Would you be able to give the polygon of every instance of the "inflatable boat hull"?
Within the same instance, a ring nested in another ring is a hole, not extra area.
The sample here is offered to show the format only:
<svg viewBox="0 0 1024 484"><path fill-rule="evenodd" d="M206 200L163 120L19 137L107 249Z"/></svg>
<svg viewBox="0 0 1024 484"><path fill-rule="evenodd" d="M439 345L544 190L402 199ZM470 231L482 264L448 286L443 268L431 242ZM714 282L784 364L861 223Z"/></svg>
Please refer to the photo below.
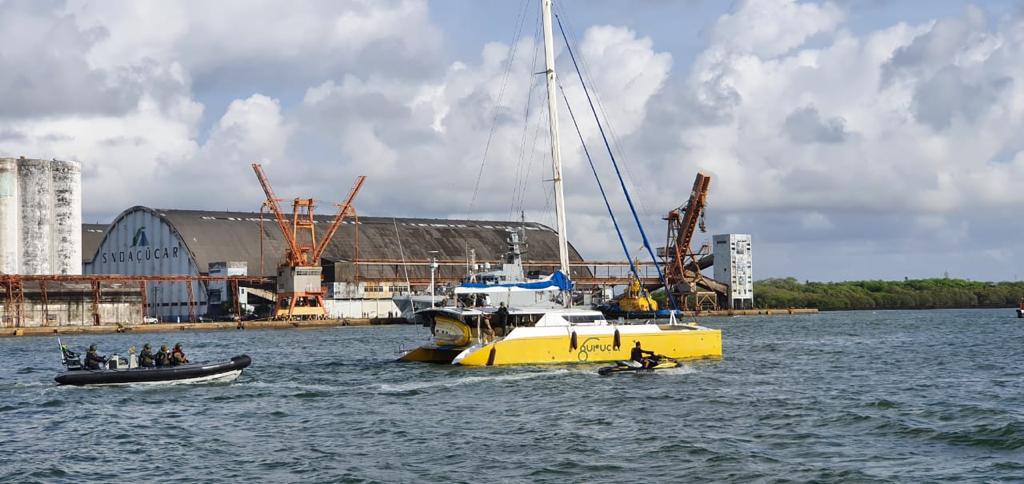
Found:
<svg viewBox="0 0 1024 484"><path fill-rule="evenodd" d="M231 381L238 377L243 369L251 365L251 358L246 355L234 356L230 361L204 364L197 363L173 367L120 369L108 370L69 370L58 375L55 380L58 384L79 386L92 385L112 385L169 383L199 383L219 381Z"/></svg>

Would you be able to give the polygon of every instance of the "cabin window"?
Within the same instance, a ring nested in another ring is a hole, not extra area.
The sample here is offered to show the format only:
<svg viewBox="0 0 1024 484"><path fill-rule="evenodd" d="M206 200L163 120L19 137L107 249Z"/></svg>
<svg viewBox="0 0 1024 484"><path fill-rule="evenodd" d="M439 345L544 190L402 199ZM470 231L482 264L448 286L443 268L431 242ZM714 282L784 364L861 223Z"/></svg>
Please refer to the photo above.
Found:
<svg viewBox="0 0 1024 484"><path fill-rule="evenodd" d="M512 314L508 317L513 327L534 327L542 315L540 314Z"/></svg>
<svg viewBox="0 0 1024 484"><path fill-rule="evenodd" d="M564 318L571 323L577 324L584 323L593 323L604 318L600 315L569 315Z"/></svg>

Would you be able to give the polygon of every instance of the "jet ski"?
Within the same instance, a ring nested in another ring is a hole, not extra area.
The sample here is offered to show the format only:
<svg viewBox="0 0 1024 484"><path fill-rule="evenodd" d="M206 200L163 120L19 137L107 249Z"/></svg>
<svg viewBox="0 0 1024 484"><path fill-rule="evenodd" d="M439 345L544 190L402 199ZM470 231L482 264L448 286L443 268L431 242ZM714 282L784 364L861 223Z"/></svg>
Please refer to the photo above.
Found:
<svg viewBox="0 0 1024 484"><path fill-rule="evenodd" d="M129 367L124 360L113 355L108 359L106 368L96 369L87 369L82 365L78 355L62 346L62 361L66 369L55 377L55 381L61 385L85 386L90 385L164 384L186 383L231 382L240 375L243 369L251 366L251 358L245 355L234 356L228 361L208 363L191 363L177 366L159 367Z"/></svg>
<svg viewBox="0 0 1024 484"><path fill-rule="evenodd" d="M664 356L659 355L651 358L652 363L648 368L644 368L641 363L631 360L618 361L615 366L603 367L598 370L599 375L604 376L622 372L632 372L636 374L652 373L658 370L673 368L680 366L680 362Z"/></svg>

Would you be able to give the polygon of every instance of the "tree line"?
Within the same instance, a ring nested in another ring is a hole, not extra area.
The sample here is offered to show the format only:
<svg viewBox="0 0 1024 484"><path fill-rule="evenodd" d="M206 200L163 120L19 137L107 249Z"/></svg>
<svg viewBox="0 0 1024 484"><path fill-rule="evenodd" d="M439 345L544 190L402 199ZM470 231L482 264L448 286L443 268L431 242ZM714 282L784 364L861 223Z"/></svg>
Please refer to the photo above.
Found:
<svg viewBox="0 0 1024 484"><path fill-rule="evenodd" d="M793 278L775 278L754 282L755 306L759 308L816 308L820 310L889 309L979 308L996 308L1017 306L1024 293L1024 282L1000 282L996 283L944 278L897 281L884 281L878 280L839 282L801 282Z"/></svg>

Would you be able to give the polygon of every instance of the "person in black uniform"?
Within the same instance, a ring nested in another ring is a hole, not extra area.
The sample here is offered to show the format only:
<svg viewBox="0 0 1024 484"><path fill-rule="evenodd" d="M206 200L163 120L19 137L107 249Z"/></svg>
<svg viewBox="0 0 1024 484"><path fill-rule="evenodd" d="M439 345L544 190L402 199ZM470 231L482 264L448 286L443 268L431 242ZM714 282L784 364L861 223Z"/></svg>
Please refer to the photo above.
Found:
<svg viewBox="0 0 1024 484"><path fill-rule="evenodd" d="M98 354L97 349L95 343L89 346L85 359L85 368L91 370L97 370L101 368L101 364L105 362L106 358Z"/></svg>
<svg viewBox="0 0 1024 484"><path fill-rule="evenodd" d="M643 368L650 368L653 364L653 360L645 355L654 356L654 352L642 349L640 341L636 341L634 348L631 351L631 360L635 361L641 364Z"/></svg>
<svg viewBox="0 0 1024 484"><path fill-rule="evenodd" d="M504 302L500 302L498 310L494 314L494 327L499 330L502 337L506 336L509 316L508 310Z"/></svg>

